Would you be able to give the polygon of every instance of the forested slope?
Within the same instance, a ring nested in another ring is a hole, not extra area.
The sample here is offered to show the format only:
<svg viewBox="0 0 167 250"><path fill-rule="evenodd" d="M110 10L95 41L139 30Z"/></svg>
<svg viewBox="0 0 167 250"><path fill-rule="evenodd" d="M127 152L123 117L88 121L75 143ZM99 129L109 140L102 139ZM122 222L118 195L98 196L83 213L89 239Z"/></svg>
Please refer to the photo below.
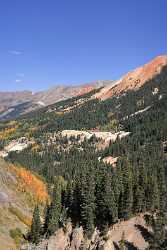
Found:
<svg viewBox="0 0 167 250"><path fill-rule="evenodd" d="M10 152L6 160L15 164L20 164L29 170L36 172L44 178L48 184L49 191L53 198L51 203L47 204L42 230L38 219L34 220L35 231L31 231L27 239L37 244L40 238L48 237L54 233L59 227L63 227L70 218L74 225L82 225L86 235L90 238L96 226L104 235L110 226L121 220L127 220L137 215L146 213L159 214L159 227L164 231L164 224L160 222L164 221L167 207L167 199L166 195L167 189L167 119L167 66L160 73L136 90L130 90L125 93L113 97L104 101L92 98L97 90L82 96L63 101L44 108L13 121L1 123L0 132L2 148L14 139L24 136L33 142L25 149L19 152ZM118 138L114 143L113 141L104 149L98 147L100 139L93 137L83 140L79 137L66 138L61 135L61 131L71 129L89 131L108 131L115 133L123 130L131 134L124 138ZM108 156L117 158L116 166L104 163L103 159ZM166 240L165 233L158 236L162 245ZM149 244L154 244L154 234ZM34 239L34 232L39 232ZM35 212L34 217L39 218Z"/></svg>
<svg viewBox="0 0 167 250"><path fill-rule="evenodd" d="M20 118L18 121L20 127L24 133L36 126L31 135L34 137L38 146L34 151L33 147L29 147L20 153L10 153L8 159L10 161L22 164L24 167L37 172L47 180L49 186L54 183L56 187L52 197L56 197L48 207L48 212L46 215L47 222L44 226L44 230L41 235L50 235L70 217L74 224L82 224L88 237L89 237L96 226L103 231L119 220L126 220L138 214L148 212L153 213L160 211L164 215L167 208L167 201L166 197L167 185L167 168L166 149L167 131L166 127L167 117L167 68L164 67L163 71L157 76L143 85L139 90L135 91L132 90L121 96L117 96L104 101L95 100L90 98L91 94L79 98L75 98L51 106L47 109L31 114L27 117ZM103 151L96 150L95 138L78 143L76 138L71 138L72 147L69 147L69 142L67 138L60 138L54 143L48 144L46 141L46 135L50 133L56 133L65 129L89 130L93 129L113 131L125 130L131 132L129 136L123 139L119 139ZM100 159L107 156L118 157L117 165L113 168L112 166L104 164ZM63 217L63 221L59 219Z"/></svg>

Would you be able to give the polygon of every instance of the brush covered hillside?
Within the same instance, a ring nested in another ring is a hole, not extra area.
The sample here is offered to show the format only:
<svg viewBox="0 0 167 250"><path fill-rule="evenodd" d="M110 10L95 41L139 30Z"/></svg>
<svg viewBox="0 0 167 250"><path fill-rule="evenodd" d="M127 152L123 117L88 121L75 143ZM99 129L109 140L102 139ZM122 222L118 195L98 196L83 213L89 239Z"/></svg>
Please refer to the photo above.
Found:
<svg viewBox="0 0 167 250"><path fill-rule="evenodd" d="M39 215L34 211L33 226L28 240L37 245L50 238L54 240L55 232L62 230L66 231L66 227L70 220L74 228L80 226L83 230L85 239L92 239L95 229L100 232L101 241L94 245L91 249L103 249L110 250L115 248L144 249L163 249L167 241L166 222L167 200L167 125L167 63L163 63L165 56L160 60L155 59L150 65L152 74L145 75L145 65L140 72L142 82L141 86L128 88L120 79L114 87L122 91L106 98L94 98L105 89L94 90L84 95L56 103L21 117L14 121L8 121L1 123L0 129L1 143L1 154L9 163L20 164L26 169L37 173L44 178L48 185L52 199L47 208L41 224L38 219ZM50 249L86 249L83 238L79 247L64 246ZM124 231L116 230L121 223L130 225L133 220L131 231ZM142 217L142 222L136 227L133 218L137 218ZM140 233L140 237L136 236L136 229ZM46 249L37 247L33 249ZM147 227L143 221L144 217ZM142 240L138 240L142 236Z"/></svg>
<svg viewBox="0 0 167 250"><path fill-rule="evenodd" d="M0 250L14 250L19 249L20 242L24 242L23 234L25 234L29 229L31 225L32 215L34 206L37 202L40 204L44 204L48 198L48 196L45 184L37 177L28 171L21 167L18 167L12 164L7 164L4 160L0 159Z"/></svg>

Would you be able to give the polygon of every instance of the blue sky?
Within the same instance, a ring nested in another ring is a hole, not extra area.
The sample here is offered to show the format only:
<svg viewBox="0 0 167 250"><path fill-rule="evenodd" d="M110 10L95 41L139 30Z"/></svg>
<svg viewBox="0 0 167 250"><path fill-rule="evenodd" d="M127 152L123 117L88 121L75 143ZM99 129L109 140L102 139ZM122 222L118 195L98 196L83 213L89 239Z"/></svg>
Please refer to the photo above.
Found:
<svg viewBox="0 0 167 250"><path fill-rule="evenodd" d="M76 84L83 83L99 79L117 79L123 74L132 69L147 62L154 57L161 54L167 54L167 0L161 0L76 0L6 0L1 2L0 11L0 90L17 90L30 89L35 91L45 89L57 84Z"/></svg>

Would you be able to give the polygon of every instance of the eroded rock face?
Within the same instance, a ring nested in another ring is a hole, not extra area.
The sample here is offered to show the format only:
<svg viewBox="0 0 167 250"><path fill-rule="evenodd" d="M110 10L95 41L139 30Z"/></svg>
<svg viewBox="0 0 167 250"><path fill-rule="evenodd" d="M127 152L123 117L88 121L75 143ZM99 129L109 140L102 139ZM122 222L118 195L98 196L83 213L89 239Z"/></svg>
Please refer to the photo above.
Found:
<svg viewBox="0 0 167 250"><path fill-rule="evenodd" d="M166 55L164 56L159 56L157 57L147 64L132 71L128 73L118 81L116 85L113 87L114 86L109 87L109 86L103 88L100 92L95 95L96 98L103 100L107 99L113 96L122 94L126 92L128 90L132 90L132 89L136 90L142 86L148 81L151 79L153 79L156 75L160 74L163 68L163 67L167 65L167 57Z"/></svg>
<svg viewBox="0 0 167 250"><path fill-rule="evenodd" d="M115 250L115 246L119 247L119 243L124 233L125 240L129 246L137 247L139 249L143 250L148 247L148 243L144 239L141 233L141 227L149 231L144 222L143 215L141 215L131 219L127 221L123 221L116 224L111 228L105 236L100 236L100 232L96 229L95 231L90 239L85 239L83 229L82 227L75 228L73 229L70 222L64 230L60 229L48 240L43 240L40 245L35 247L31 245L22 247L21 250L89 250Z"/></svg>
<svg viewBox="0 0 167 250"><path fill-rule="evenodd" d="M70 248L68 249L73 250L79 250L81 246L84 241L84 236L83 229L81 226L80 228L74 229L71 236L73 237L71 237L71 241Z"/></svg>
<svg viewBox="0 0 167 250"><path fill-rule="evenodd" d="M62 250L68 249L69 245L69 238L70 232L67 233L69 234L64 234L63 229L59 229L61 230L58 230L56 234L49 239L51 240L49 240L47 245L48 249L49 250L57 249Z"/></svg>

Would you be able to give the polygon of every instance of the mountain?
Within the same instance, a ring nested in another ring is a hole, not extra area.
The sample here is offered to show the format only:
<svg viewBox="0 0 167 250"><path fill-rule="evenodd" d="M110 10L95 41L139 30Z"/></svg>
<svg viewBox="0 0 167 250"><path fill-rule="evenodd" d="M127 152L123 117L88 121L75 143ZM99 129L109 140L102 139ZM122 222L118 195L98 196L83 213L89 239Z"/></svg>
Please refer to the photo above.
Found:
<svg viewBox="0 0 167 250"><path fill-rule="evenodd" d="M47 245L52 249L72 250L77 249L108 250L115 248L130 249L143 249L148 246L148 249L163 249L167 240L166 222L167 200L166 194L167 190L167 79L167 71L166 56L162 56L155 59L150 63L140 68L139 74L137 69L130 73L130 79L126 76L116 82L113 82L114 95L111 86L93 90L88 93L55 103L21 116L14 120L0 122L0 155L11 164L20 166L31 173L35 173L46 181L51 197L51 202L47 206L45 214L41 213L41 221L44 229L37 235L32 229L32 234L38 237L37 246L31 244L34 240L27 237L29 249L46 249ZM130 85L132 75L137 77L137 83ZM80 238L74 244L73 240L79 233ZM106 88L109 95L102 98ZM86 248L84 244L85 240L91 244ZM69 223L73 224L73 229L68 230ZM81 229L84 234L84 240L81 234ZM99 235L95 234L98 229ZM95 98L99 94L99 98Z"/></svg>
<svg viewBox="0 0 167 250"><path fill-rule="evenodd" d="M162 69L167 63L167 56L158 56L147 64L138 68L133 71L128 73L120 79L115 81L98 81L92 82L88 84L73 86L57 86L52 88L45 91L37 92L34 93L30 91L14 92L0 92L0 120L13 119L21 115L41 108L55 103L64 100L77 96L80 96L91 91L100 88L102 89L94 95L94 98L98 98L104 100L113 96L119 95L124 93L128 90L134 89L138 89L148 81L153 78L160 73Z"/></svg>
<svg viewBox="0 0 167 250"><path fill-rule="evenodd" d="M14 92L0 92L0 120L11 119L19 116L19 115L27 113L33 110L39 109L40 108L57 102L63 100L74 97L75 96L79 96L89 92L94 89L97 89L102 87L108 84L108 83L112 84L112 81L96 81L91 83L82 85L70 86L60 86L52 87L52 88L45 91L37 92L34 93L30 91Z"/></svg>
<svg viewBox="0 0 167 250"><path fill-rule="evenodd" d="M166 55L164 56L159 56L155 58L150 62L128 73L115 83L115 86L108 86L103 88L100 92L96 94L96 97L101 99L104 100L108 98L111 98L112 96L121 95L127 91L130 90L136 90L142 86L147 82L157 76L162 71L163 67L167 65L167 57Z"/></svg>

